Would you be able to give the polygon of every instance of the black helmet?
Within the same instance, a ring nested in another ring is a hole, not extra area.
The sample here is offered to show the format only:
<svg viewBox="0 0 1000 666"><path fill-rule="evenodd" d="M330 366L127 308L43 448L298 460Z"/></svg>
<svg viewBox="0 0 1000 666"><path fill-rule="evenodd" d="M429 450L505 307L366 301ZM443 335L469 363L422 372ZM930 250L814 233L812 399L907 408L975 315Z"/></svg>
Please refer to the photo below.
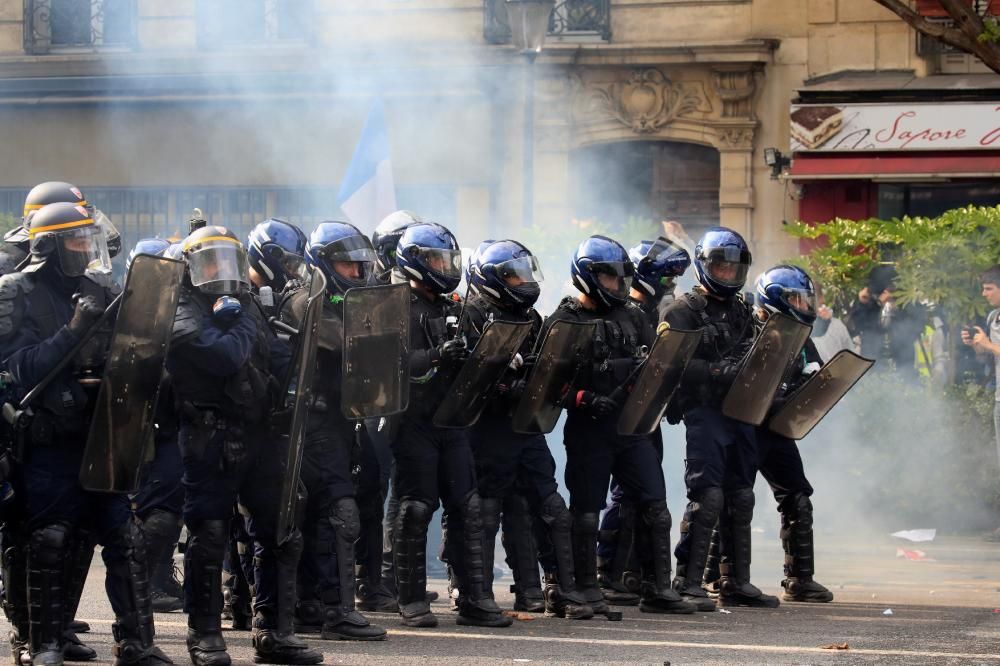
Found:
<svg viewBox="0 0 1000 666"><path fill-rule="evenodd" d="M231 295L249 287L249 278L247 256L243 245L235 234L224 227L212 225L199 228L182 241L182 251L188 265L188 272L192 285L206 294L219 295Z"/></svg>
<svg viewBox="0 0 1000 666"><path fill-rule="evenodd" d="M58 181L49 181L38 184L31 189L25 199L22 216L26 219L32 212L39 210L50 203L67 202L86 207L88 203L80 189L69 183Z"/></svg>
<svg viewBox="0 0 1000 666"><path fill-rule="evenodd" d="M60 202L47 205L31 214L28 226L31 261L25 272L37 271L52 263L65 277L80 277L89 269L108 273L111 269L104 230L96 223L88 209L83 206L67 202Z"/></svg>

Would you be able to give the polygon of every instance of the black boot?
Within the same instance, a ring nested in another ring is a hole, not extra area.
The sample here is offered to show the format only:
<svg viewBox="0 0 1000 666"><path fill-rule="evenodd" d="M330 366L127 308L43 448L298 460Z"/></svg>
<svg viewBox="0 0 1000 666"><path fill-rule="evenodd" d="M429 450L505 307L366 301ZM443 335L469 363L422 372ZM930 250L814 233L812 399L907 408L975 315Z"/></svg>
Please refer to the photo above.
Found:
<svg viewBox="0 0 1000 666"><path fill-rule="evenodd" d="M143 522L143 530L145 534L149 555L150 569L149 578L153 612L169 612L178 611L183 608L183 597L182 588L174 579L173 555L181 530L181 519L177 514L154 509Z"/></svg>
<svg viewBox="0 0 1000 666"><path fill-rule="evenodd" d="M251 641L255 651L254 661L258 663L287 664L317 664L323 662L323 655L312 649L294 633L296 598L296 573L303 546L303 537L296 528L280 546L273 543L261 548L260 557L255 559L255 567L261 570L259 580L274 580L274 605L258 605L255 609Z"/></svg>
<svg viewBox="0 0 1000 666"><path fill-rule="evenodd" d="M185 555L185 596L188 613L188 623L187 644L190 657L194 666L228 666L231 662L221 630L222 593L220 585L222 564L228 536L228 521L205 521L196 526L189 526L190 536Z"/></svg>
<svg viewBox="0 0 1000 666"><path fill-rule="evenodd" d="M701 584L713 530L723 507L723 494L721 488L704 488L696 498L690 501L680 527L681 536L687 547L687 560L683 561L678 557L676 577L673 582L673 587L685 601L693 602L700 612L713 612L717 609L715 602L709 598Z"/></svg>
<svg viewBox="0 0 1000 666"><path fill-rule="evenodd" d="M725 510L720 518L719 529L721 540L720 585L719 606L738 606L768 608L778 607L780 603L777 597L766 594L750 583L751 543L751 525L754 503L753 489L743 489L727 494Z"/></svg>
<svg viewBox="0 0 1000 666"><path fill-rule="evenodd" d="M506 498L502 506L497 498L482 497L482 517L485 541L484 550L485 565L492 585L493 556L489 547L494 544L501 508L503 512L503 529L501 541L506 554L506 561L512 572L514 582L509 589L515 595L514 610L526 612L544 612L544 601L539 574L538 549L535 538L532 513L526 498L518 492Z"/></svg>
<svg viewBox="0 0 1000 666"><path fill-rule="evenodd" d="M63 651L65 661L88 661L96 659L98 653L80 640L71 626L79 606L93 557L95 541L92 531L78 528L73 536L65 586L67 593L67 604L65 610L65 619Z"/></svg>
<svg viewBox="0 0 1000 666"><path fill-rule="evenodd" d="M833 600L833 594L825 587L814 580L813 509L809 497L803 494L796 494L785 499L779 507L782 519L781 537L785 553L785 578L781 584L784 590L783 599L787 601L825 603Z"/></svg>
<svg viewBox="0 0 1000 666"><path fill-rule="evenodd" d="M354 584L354 567L355 557L354 544L358 537L360 529L360 521L356 501L352 496L338 499L334 504L330 518L333 527L335 554L338 573L338 587L333 598L324 599L325 616L321 631L322 638L326 640L352 640L367 641L384 640L387 632L382 627L372 624L355 609Z"/></svg>
<svg viewBox="0 0 1000 666"><path fill-rule="evenodd" d="M23 666L30 663L31 658L29 644L30 633L27 594L26 552L23 533L6 527L3 531L3 551L0 561L4 586L2 599L4 613L11 626L9 637L13 659L15 666Z"/></svg>
<svg viewBox="0 0 1000 666"><path fill-rule="evenodd" d="M404 626L425 628L437 626L438 620L431 610L426 597L426 549L427 531L433 512L432 507L419 500L408 499L401 501L393 534L393 566L395 573L395 586L397 590L399 610Z"/></svg>
<svg viewBox="0 0 1000 666"><path fill-rule="evenodd" d="M572 516L559 493L553 493L541 501L539 514L542 522L545 526L552 551L552 558L555 562L555 571L546 573L544 594L546 615L570 619L588 619L593 617L594 611L587 603L582 593L577 590L573 559L572 530Z"/></svg>
<svg viewBox="0 0 1000 666"><path fill-rule="evenodd" d="M586 604L591 607L594 614L606 615L610 610L597 582L596 555L596 545L598 529L598 514L587 512L571 512L572 520L572 542L574 558L574 567L577 591L581 593Z"/></svg>
<svg viewBox="0 0 1000 666"><path fill-rule="evenodd" d="M633 606L639 604L639 595L628 589L625 583L625 570L633 549L635 524L635 506L630 502L624 501L619 504L619 526L617 530L603 529L599 531L599 541L610 544L614 549L614 556L609 560L598 557L598 584L608 604L620 606Z"/></svg>
<svg viewBox="0 0 1000 666"><path fill-rule="evenodd" d="M27 565L27 594L30 630L30 642L31 662L34 666L59 666L64 662L63 652L67 590L64 586L67 579L66 571L69 565L73 530L70 526L56 523L41 528L30 534Z"/></svg>
<svg viewBox="0 0 1000 666"><path fill-rule="evenodd" d="M643 509L642 516L644 542L649 546L645 549L647 558L643 565L642 576L640 611L651 613L688 614L698 611L696 604L685 600L671 587L670 568L671 554L670 539L671 517L665 501L661 500L648 505Z"/></svg>
<svg viewBox="0 0 1000 666"><path fill-rule="evenodd" d="M458 617L455 623L462 625L500 628L510 626L513 622L512 618L505 616L493 597L491 581L491 565L489 575L486 569L486 561L493 561L484 557L484 551L493 540L484 538L481 500L477 492L473 491L466 499L461 508L461 516L451 516L450 519L461 520L462 528L461 543L454 543L456 552L461 545L461 554L455 557L452 563L462 591Z"/></svg>

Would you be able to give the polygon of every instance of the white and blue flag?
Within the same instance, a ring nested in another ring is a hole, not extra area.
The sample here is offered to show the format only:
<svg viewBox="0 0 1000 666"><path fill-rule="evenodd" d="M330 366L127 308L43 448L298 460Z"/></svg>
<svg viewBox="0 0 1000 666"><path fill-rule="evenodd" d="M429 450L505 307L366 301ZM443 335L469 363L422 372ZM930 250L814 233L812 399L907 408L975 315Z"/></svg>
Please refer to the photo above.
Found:
<svg viewBox="0 0 1000 666"><path fill-rule="evenodd" d="M386 129L384 110L381 99L377 99L372 106L338 194L338 203L351 222L363 230L373 229L384 217L397 210L388 136Z"/></svg>

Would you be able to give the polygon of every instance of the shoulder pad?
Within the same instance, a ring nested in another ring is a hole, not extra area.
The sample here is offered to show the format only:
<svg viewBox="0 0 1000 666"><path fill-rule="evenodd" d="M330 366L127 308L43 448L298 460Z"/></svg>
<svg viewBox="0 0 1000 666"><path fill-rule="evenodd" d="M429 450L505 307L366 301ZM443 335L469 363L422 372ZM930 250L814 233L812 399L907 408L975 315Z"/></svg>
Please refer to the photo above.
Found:
<svg viewBox="0 0 1000 666"><path fill-rule="evenodd" d="M560 302L557 309L577 313L582 309L582 305L580 304L579 300L571 296L565 296Z"/></svg>
<svg viewBox="0 0 1000 666"><path fill-rule="evenodd" d="M17 272L18 267L27 256L26 254L14 245L8 243L4 243L0 245L0 275L7 275Z"/></svg>
<svg viewBox="0 0 1000 666"><path fill-rule="evenodd" d="M23 295L32 292L35 286L34 281L28 274L20 273L11 273L0 277L0 337L7 336L17 329L23 317Z"/></svg>
<svg viewBox="0 0 1000 666"><path fill-rule="evenodd" d="M182 292L175 315L172 334L172 341L176 344L182 344L199 335L201 331L203 314L192 300L189 294Z"/></svg>
<svg viewBox="0 0 1000 666"><path fill-rule="evenodd" d="M708 304L707 299L704 295L696 292L689 292L683 295L682 299L687 306L692 310L697 312L705 310Z"/></svg>

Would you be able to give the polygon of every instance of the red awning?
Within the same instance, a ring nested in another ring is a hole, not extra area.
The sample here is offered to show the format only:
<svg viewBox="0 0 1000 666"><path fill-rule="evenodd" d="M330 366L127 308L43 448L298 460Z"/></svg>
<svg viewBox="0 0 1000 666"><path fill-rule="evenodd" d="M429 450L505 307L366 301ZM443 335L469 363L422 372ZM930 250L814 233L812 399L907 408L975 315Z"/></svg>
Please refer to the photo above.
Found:
<svg viewBox="0 0 1000 666"><path fill-rule="evenodd" d="M1000 178L1000 151L914 152L892 153L798 153L794 157L787 177L794 181L851 179L855 180L888 178L902 180L908 179L967 178Z"/></svg>

